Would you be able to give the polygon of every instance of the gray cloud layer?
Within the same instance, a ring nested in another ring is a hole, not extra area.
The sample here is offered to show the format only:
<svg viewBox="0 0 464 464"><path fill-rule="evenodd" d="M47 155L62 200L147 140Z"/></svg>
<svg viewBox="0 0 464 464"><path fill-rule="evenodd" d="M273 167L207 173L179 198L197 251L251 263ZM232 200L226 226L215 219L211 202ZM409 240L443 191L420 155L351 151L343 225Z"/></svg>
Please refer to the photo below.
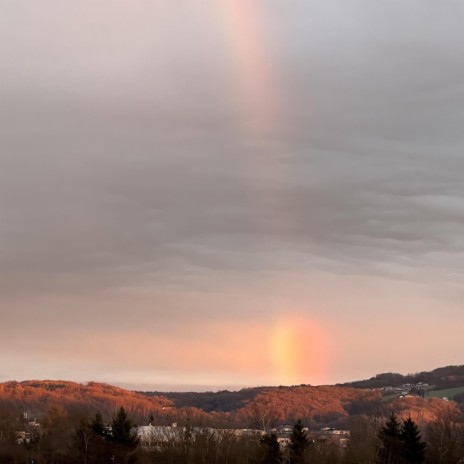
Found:
<svg viewBox="0 0 464 464"><path fill-rule="evenodd" d="M407 280L429 276L432 281L462 281L464 242L463 138L464 76L464 4L459 1L279 1L257 2L273 73L279 114L272 124L239 129L241 113L236 100L237 79L249 70L237 70L223 26L220 3L168 5L164 2L70 2L42 0L33 3L2 1L0 19L0 144L0 305L5 308L18 298L64 294L90 298L100 292L131 288L195 290L195 276L225 283L232 275L248 274L257 281L261 272L328 272L338 274L386 275Z"/></svg>

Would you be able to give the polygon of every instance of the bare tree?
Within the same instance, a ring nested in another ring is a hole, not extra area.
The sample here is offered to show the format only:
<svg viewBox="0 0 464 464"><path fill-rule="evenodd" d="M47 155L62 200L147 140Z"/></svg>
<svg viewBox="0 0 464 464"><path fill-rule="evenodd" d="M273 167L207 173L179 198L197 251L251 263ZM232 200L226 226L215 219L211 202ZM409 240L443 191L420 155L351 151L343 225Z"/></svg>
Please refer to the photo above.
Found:
<svg viewBox="0 0 464 464"><path fill-rule="evenodd" d="M426 434L428 445L428 457L427 462L439 464L457 464L461 462L464 456L464 424L461 422L462 418L460 413L454 408L450 407L442 411L442 412L435 422L429 424L426 430Z"/></svg>
<svg viewBox="0 0 464 464"><path fill-rule="evenodd" d="M267 403L263 401L256 401L251 405L250 410L250 416L251 422L253 426L259 428L267 433L274 426L278 419L278 415L275 409L271 403Z"/></svg>
<svg viewBox="0 0 464 464"><path fill-rule="evenodd" d="M86 419L82 419L79 424L75 429L73 437L77 448L82 455L84 464L88 464L89 448L90 444L95 438L95 434L90 423Z"/></svg>

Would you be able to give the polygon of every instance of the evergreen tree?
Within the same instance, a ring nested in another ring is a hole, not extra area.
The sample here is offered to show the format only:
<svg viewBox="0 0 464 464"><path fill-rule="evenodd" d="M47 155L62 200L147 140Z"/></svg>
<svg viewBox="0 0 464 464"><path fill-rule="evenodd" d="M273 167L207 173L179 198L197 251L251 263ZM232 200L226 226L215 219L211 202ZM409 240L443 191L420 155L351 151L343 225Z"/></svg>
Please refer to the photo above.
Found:
<svg viewBox="0 0 464 464"><path fill-rule="evenodd" d="M417 426L411 418L405 419L401 425L396 416L392 413L389 419L385 425L379 432L379 436L381 443L378 454L378 464L421 464L424 462L426 445L421 439L421 435Z"/></svg>
<svg viewBox="0 0 464 464"><path fill-rule="evenodd" d="M410 417L404 421L401 430L401 436L404 446L403 455L406 463L411 464L423 464L425 457L426 443L422 441L420 432L415 422Z"/></svg>
<svg viewBox="0 0 464 464"><path fill-rule="evenodd" d="M93 432L102 437L106 435L107 428L106 427L103 421L103 418L99 410L96 414L94 419L92 419L91 425L90 425Z"/></svg>
<svg viewBox="0 0 464 464"><path fill-rule="evenodd" d="M121 407L116 415L113 420L111 426L111 435L112 441L125 446L134 447L138 444L138 440L136 432L133 429L134 426L132 422L129 418L123 407Z"/></svg>
<svg viewBox="0 0 464 464"><path fill-rule="evenodd" d="M89 462L101 463L108 462L112 454L111 449L112 445L110 441L109 442L110 437L108 425L104 423L102 415L99 410L91 421L89 425L93 435L93 437Z"/></svg>
<svg viewBox="0 0 464 464"><path fill-rule="evenodd" d="M260 443L265 449L265 453L261 464L281 464L282 458L280 450L280 446L278 442L277 437L275 433L270 433L272 434L267 434L262 437Z"/></svg>
<svg viewBox="0 0 464 464"><path fill-rule="evenodd" d="M290 453L290 464L305 464L305 454L310 444L310 442L303 427L301 420L298 420L294 426L292 432L290 439L290 443L289 447Z"/></svg>
<svg viewBox="0 0 464 464"><path fill-rule="evenodd" d="M401 426L395 414L393 412L386 423L379 432L379 438L381 442L381 445L378 451L378 464L400 464L404 462L403 457L403 451L404 449L401 432Z"/></svg>

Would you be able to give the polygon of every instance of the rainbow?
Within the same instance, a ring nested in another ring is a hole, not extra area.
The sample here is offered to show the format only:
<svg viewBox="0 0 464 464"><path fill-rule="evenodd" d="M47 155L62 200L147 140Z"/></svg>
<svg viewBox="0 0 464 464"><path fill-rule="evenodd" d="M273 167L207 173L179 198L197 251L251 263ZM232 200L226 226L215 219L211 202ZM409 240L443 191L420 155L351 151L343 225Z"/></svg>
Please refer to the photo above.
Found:
<svg viewBox="0 0 464 464"><path fill-rule="evenodd" d="M219 0L218 4L223 18L229 46L236 68L236 99L238 103L239 121L240 130L244 132L253 131L272 131L277 125L280 113L279 106L278 88L274 75L273 62L266 38L265 30L258 4L252 0Z"/></svg>
<svg viewBox="0 0 464 464"><path fill-rule="evenodd" d="M276 319L273 326L270 347L271 362L274 370L274 377L278 384L291 385L305 383L324 383L327 377L331 350L329 334L321 324L311 320L306 315L284 314Z"/></svg>
<svg viewBox="0 0 464 464"><path fill-rule="evenodd" d="M238 117L236 122L238 130L245 141L255 139L259 140L261 135L271 134L275 136L284 125L282 98L275 72L276 66L263 18L262 3L254 0L218 0L217 4L224 21L228 46L233 59L235 70L236 96ZM276 384L291 384L323 382L327 376L330 357L330 338L329 333L322 324L308 318L307 311L300 311L293 309L278 316L270 329L268 354L273 378ZM246 168L271 171L275 180L285 178L283 167L276 164L269 155L269 150L283 151L282 142L278 141L271 147L263 145L261 156L248 152L251 156L246 159ZM296 220L288 214L281 218L286 230L291 232L291 226Z"/></svg>

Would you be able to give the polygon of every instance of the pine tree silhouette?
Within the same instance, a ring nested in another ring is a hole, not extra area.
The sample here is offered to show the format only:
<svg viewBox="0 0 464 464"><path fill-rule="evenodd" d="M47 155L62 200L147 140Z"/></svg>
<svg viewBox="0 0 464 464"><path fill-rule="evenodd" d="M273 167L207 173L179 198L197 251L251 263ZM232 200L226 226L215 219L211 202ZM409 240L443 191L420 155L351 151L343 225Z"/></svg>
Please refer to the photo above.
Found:
<svg viewBox="0 0 464 464"><path fill-rule="evenodd" d="M123 407L121 407L116 415L113 420L111 425L111 429L112 441L113 441L119 444L131 447L135 447L138 442L137 434L133 429L133 425L132 421L128 418L127 414Z"/></svg>
<svg viewBox="0 0 464 464"><path fill-rule="evenodd" d="M401 435L401 425L396 416L393 412L386 423L379 432L379 437L381 441L381 445L378 451L378 464L399 464L403 463L403 450L404 448Z"/></svg>
<svg viewBox="0 0 464 464"><path fill-rule="evenodd" d="M378 451L378 464L422 464L425 459L426 444L421 439L421 435L419 429L416 424L410 417L404 421L401 425L395 414L392 413L389 419L379 432L379 437L381 441L381 445Z"/></svg>
<svg viewBox="0 0 464 464"><path fill-rule="evenodd" d="M260 441L261 445L265 447L265 454L260 464L279 464L282 462L282 458L279 444L275 433L273 433L264 435Z"/></svg>
<svg viewBox="0 0 464 464"><path fill-rule="evenodd" d="M420 432L415 422L409 417L408 419L404 420L401 431L401 438L404 444L404 450L403 455L406 463L411 464L420 464L424 462L426 449L426 443L422 441Z"/></svg>
<svg viewBox="0 0 464 464"><path fill-rule="evenodd" d="M305 464L305 453L309 446L310 442L307 436L302 423L299 419L294 426L292 432L290 439L290 443L289 447L290 451L290 464Z"/></svg>

